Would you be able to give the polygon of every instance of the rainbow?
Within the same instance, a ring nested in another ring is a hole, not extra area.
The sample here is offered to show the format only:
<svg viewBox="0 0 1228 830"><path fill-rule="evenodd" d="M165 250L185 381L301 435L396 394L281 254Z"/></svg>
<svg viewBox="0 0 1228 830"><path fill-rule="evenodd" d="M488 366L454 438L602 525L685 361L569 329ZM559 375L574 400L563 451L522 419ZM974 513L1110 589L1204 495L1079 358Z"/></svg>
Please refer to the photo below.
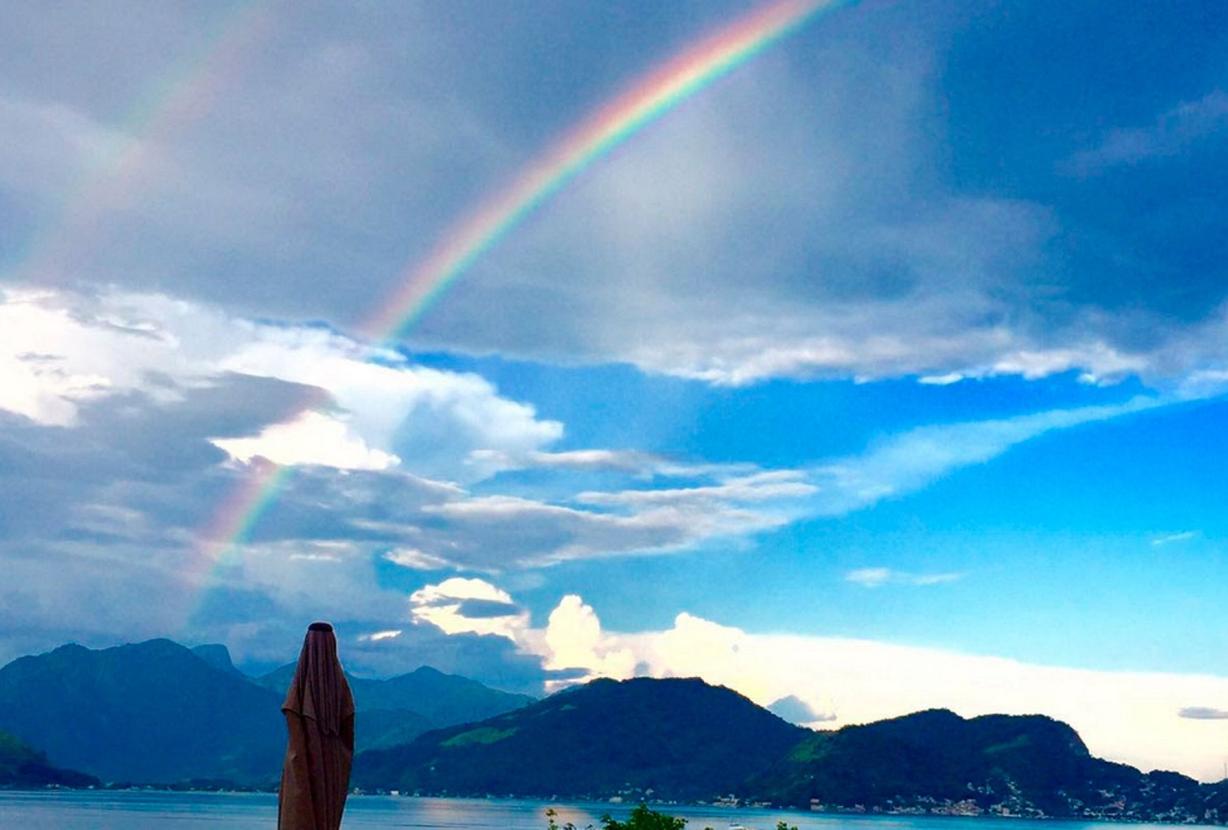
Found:
<svg viewBox="0 0 1228 830"><path fill-rule="evenodd" d="M849 0L779 0L750 13L702 39L645 76L580 123L531 164L512 183L447 232L426 259L402 272L400 287L360 329L374 339L391 339L403 333L421 318L456 279L542 205L588 167L679 104L742 65L821 12L846 4Z"/></svg>
<svg viewBox="0 0 1228 830"><path fill-rule="evenodd" d="M106 227L105 218L127 208L138 198L151 178L159 171L159 152L173 137L206 116L212 106L237 77L247 59L270 30L274 17L262 0L236 6L212 21L198 48L181 57L138 98L116 130L116 139L94 155L43 224L41 232L31 235L9 269L11 279L27 282L61 282L69 279L81 260L94 255Z"/></svg>
<svg viewBox="0 0 1228 830"><path fill-rule="evenodd" d="M260 458L245 465L243 478L214 513L213 522L198 535L202 542L199 552L202 570L216 569L232 563L237 546L274 503L289 480L291 468Z"/></svg>
<svg viewBox="0 0 1228 830"><path fill-rule="evenodd" d="M510 184L453 226L422 262L403 269L398 289L359 329L372 340L389 340L405 333L473 263L498 244L539 207L597 161L675 107L739 67L822 12L833 10L853 0L777 0L753 11L705 37L644 76L578 124L526 167ZM209 559L220 562L227 551L241 544L287 482L289 473L274 466L272 471L261 467L220 509L203 537L210 543Z"/></svg>

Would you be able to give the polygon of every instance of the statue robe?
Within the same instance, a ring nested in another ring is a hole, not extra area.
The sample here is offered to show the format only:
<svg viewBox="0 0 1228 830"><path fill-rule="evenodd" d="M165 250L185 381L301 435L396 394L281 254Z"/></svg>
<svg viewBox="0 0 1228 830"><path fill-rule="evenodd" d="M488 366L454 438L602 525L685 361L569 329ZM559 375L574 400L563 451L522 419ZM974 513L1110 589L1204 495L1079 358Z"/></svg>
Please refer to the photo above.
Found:
<svg viewBox="0 0 1228 830"><path fill-rule="evenodd" d="M315 622L308 631L295 674L282 707L288 730L288 741L279 794L278 830L339 830L348 790L354 743L354 706L352 696L336 654L336 641L330 625Z"/></svg>

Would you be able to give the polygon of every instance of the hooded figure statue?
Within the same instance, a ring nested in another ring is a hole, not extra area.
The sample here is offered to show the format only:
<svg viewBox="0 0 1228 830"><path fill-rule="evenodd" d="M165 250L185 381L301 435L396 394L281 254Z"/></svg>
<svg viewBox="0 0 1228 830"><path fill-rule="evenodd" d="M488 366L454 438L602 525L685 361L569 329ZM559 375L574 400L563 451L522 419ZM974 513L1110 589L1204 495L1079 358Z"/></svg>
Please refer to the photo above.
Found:
<svg viewBox="0 0 1228 830"><path fill-rule="evenodd" d="M294 677L282 706L288 729L288 741L279 794L278 830L339 830L348 789L354 743L354 707L352 695L337 656L336 640L330 623L317 622L310 624L300 655Z"/></svg>

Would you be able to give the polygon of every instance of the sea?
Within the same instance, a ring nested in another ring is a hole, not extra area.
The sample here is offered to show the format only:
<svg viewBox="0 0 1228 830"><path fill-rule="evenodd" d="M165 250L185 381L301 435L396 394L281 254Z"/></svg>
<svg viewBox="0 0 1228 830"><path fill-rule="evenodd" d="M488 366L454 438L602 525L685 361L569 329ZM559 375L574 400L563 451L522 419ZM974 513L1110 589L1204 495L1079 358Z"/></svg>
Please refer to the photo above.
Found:
<svg viewBox="0 0 1228 830"><path fill-rule="evenodd" d="M4 830L240 830L271 830L276 827L276 796L271 794L189 793L148 791L0 791L0 827ZM389 796L351 796L347 804L342 830L374 830L378 828L416 828L420 830L449 830L454 827L481 830L546 830L546 809L554 808L560 825L570 822L578 827L597 826L603 813L622 819L632 810L632 804L570 803L506 799L453 799ZM770 809L679 805L654 808L688 819L688 830L744 828L748 830L774 830L779 819L801 830L1003 830L1006 826L1036 830L1104 830L1105 824L1090 822L1027 821L1017 819L842 815L838 816ZM1134 824L1131 830L1172 830L1170 825Z"/></svg>

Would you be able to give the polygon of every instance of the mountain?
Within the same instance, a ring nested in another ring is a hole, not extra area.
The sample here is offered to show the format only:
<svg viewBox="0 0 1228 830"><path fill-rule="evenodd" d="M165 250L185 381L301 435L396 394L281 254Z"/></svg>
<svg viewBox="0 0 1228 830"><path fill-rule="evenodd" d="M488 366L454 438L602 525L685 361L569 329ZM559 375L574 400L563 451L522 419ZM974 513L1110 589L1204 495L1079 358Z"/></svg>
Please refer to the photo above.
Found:
<svg viewBox="0 0 1228 830"><path fill-rule="evenodd" d="M492 793L541 796L607 796L622 792L672 799L697 799L725 793L780 758L807 734L727 688L711 686L698 679L636 679L623 681L598 680L476 724L468 724L426 733L405 746L358 754L353 779L362 786L473 795Z"/></svg>
<svg viewBox="0 0 1228 830"><path fill-rule="evenodd" d="M53 763L87 771L109 781L168 782L210 778L255 783L275 782L284 753L285 729L280 710L281 696L255 685L241 675L219 669L185 647L162 639L100 650L70 644L43 655L19 658L0 670L0 727L26 742L44 749Z"/></svg>
<svg viewBox="0 0 1228 830"><path fill-rule="evenodd" d="M233 674L242 674L234 665L229 651L225 645L219 644L205 644L190 648L192 653L216 669Z"/></svg>
<svg viewBox="0 0 1228 830"><path fill-rule="evenodd" d="M210 644L189 649L166 639L99 650L69 644L46 654L21 658L0 669L0 727L29 744L46 750L53 764L85 770L110 782L175 783L196 780L260 786L277 782L285 747L285 725L279 708L294 671L294 663L255 681L236 669L224 645ZM489 689L478 682L425 668L387 680L351 679L360 713L356 730L357 750L403 744L429 729L485 718L525 704L533 699Z"/></svg>
<svg viewBox="0 0 1228 830"><path fill-rule="evenodd" d="M1143 773L1129 766L1094 758L1076 732L1068 725L1043 716L989 715L966 720L947 710L931 710L879 722L810 734L781 759L750 780L741 790L746 796L782 804L838 810L857 810L1153 820L1228 820L1228 781L1217 789L1172 772Z"/></svg>
<svg viewBox="0 0 1228 830"><path fill-rule="evenodd" d="M367 679L347 674L358 712L378 711L408 711L423 719L426 727L442 727L483 720L524 706L534 702L532 697L495 690L469 678L446 674L426 665L411 672L386 679ZM257 684L283 693L294 676L295 664L290 663L256 679Z"/></svg>
<svg viewBox="0 0 1228 830"><path fill-rule="evenodd" d="M60 769L49 765L45 756L10 734L0 732L0 788L41 788L50 786L77 787L97 786L100 782L91 776L69 770Z"/></svg>
<svg viewBox="0 0 1228 830"><path fill-rule="evenodd" d="M830 811L958 815L1000 815L1228 824L1228 781L1206 785L1174 772L1146 772L1093 757L1072 727L1047 717L994 715L965 719L947 710L931 710L870 724L817 732L793 726L732 691L696 680L642 678L623 682L599 680L482 722L429 732L402 746L360 753L355 760L354 781L363 787L438 794L597 797L620 795L641 798L696 800L732 793L746 800Z"/></svg>
<svg viewBox="0 0 1228 830"><path fill-rule="evenodd" d="M409 742L419 735L432 729L479 721L522 707L535 701L532 697L495 690L469 678L446 674L426 665L411 672L386 679L358 678L346 672L357 710L356 750L389 747ZM296 664L290 663L254 680L261 686L282 693L293 679Z"/></svg>

